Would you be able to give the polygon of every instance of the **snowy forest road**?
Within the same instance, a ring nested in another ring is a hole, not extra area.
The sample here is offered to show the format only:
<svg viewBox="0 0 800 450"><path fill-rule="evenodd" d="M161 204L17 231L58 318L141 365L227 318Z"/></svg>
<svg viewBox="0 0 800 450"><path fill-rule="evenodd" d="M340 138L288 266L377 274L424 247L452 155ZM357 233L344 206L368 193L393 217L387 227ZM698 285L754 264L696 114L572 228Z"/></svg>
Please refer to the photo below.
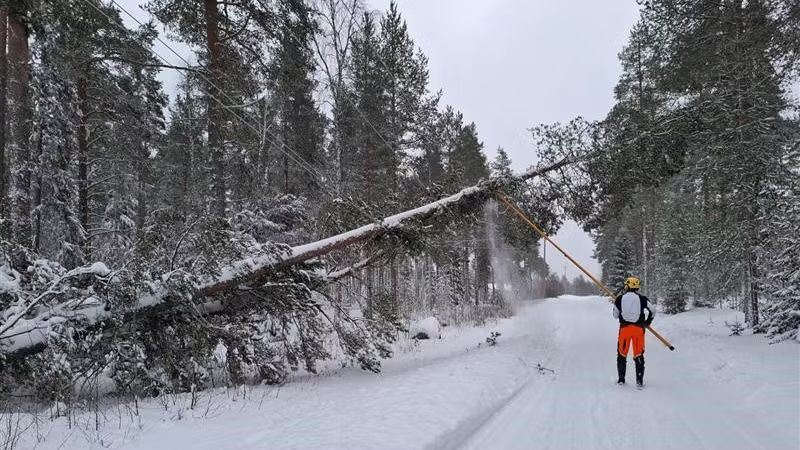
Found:
<svg viewBox="0 0 800 450"><path fill-rule="evenodd" d="M478 327L446 327L442 339L397 342L395 358L386 360L381 374L333 366L321 376L300 375L284 386L256 386L238 389L221 388L198 392L195 400L189 393L141 400L136 409L113 403L99 414L94 409L48 421L33 417L21 417L23 425L37 420L38 432L27 433L18 448L57 449L282 449L428 449L432 450L467 449L647 449L797 450L800 442L800 366L800 345L792 341L770 346L763 336L730 336L724 322L739 319L740 313L725 309L696 309L672 316L656 316L658 327L678 348L672 353L654 339L648 339L645 389L639 392L633 385L615 386L615 346L617 327L607 302L600 297L562 297L555 299L519 302L515 316ZM484 340L492 330L502 333L495 346L487 346Z"/></svg>
<svg viewBox="0 0 800 450"><path fill-rule="evenodd" d="M617 328L606 301L563 298L540 305L556 326L550 365L556 374L546 383L529 383L458 447L465 449L615 449L797 449L800 438L797 346L791 344L783 349L747 340L759 337L730 337L720 333L719 326L708 313L704 316L701 310L674 317L656 317L657 323L674 342L679 351L670 352L654 339L647 339L645 389L639 392L632 384L633 362L628 362L629 383L623 387L615 384L615 337ZM760 357L754 344L763 346Z"/></svg>

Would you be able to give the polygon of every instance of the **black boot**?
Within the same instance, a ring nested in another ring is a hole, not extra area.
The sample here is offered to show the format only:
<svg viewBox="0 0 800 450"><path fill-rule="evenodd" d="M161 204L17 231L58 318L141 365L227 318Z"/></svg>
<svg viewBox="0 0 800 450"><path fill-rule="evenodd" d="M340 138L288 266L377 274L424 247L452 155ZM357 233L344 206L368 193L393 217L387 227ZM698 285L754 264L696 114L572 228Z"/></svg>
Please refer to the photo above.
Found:
<svg viewBox="0 0 800 450"><path fill-rule="evenodd" d="M618 354L617 356L618 384L625 384L626 364L626 357Z"/></svg>
<svg viewBox="0 0 800 450"><path fill-rule="evenodd" d="M643 380L645 368L644 358L643 354L639 356L634 358L635 367L636 373L636 380L637 386L643 386Z"/></svg>

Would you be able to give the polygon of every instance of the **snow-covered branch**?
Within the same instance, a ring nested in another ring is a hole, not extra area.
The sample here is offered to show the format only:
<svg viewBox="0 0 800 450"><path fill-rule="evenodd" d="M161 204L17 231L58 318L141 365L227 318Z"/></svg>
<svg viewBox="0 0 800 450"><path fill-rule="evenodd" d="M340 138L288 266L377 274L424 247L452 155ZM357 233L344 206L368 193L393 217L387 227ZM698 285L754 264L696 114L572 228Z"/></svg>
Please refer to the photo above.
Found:
<svg viewBox="0 0 800 450"><path fill-rule="evenodd" d="M325 278L329 282L338 280L347 276L354 272L370 265L386 254L383 250L378 250L377 252L347 267L328 273Z"/></svg>
<svg viewBox="0 0 800 450"><path fill-rule="evenodd" d="M24 305L18 306L6 311L16 310L0 325L0 346L4 351L15 350L19 347L12 342L4 342L14 337L39 331L43 335L36 338L29 336L27 340L30 345L38 344L47 337L44 331L50 328L52 318L59 317L58 322L65 320L65 316L74 315L76 309L97 308L97 301L78 300L72 299L46 311L41 312L30 320L25 320L26 316L48 298L64 293L63 284L71 280L86 275L91 275L99 277L107 277L112 272L103 264L98 262L93 264L76 268L69 271L51 282L45 291L39 294Z"/></svg>

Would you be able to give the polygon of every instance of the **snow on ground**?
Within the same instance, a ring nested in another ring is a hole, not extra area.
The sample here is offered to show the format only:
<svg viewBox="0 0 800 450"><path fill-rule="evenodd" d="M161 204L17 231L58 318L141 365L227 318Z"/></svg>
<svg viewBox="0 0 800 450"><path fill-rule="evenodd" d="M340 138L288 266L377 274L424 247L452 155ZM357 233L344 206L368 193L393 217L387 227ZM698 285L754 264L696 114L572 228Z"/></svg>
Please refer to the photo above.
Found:
<svg viewBox="0 0 800 450"><path fill-rule="evenodd" d="M618 325L602 319L608 304L571 299L550 303L561 324L556 336L557 358L553 363L557 376L552 387L533 385L508 404L468 440L463 448L631 449L798 449L800 444L800 367L800 346L793 343L768 345L762 336L730 336L724 320L733 321L737 312L699 309L675 316L657 315L653 326L671 341L677 350L671 353L649 334L647 339L645 389L639 392L629 384L621 387L613 384L615 376L613 338ZM628 372L632 380L633 364L629 361Z"/></svg>
<svg viewBox="0 0 800 450"><path fill-rule="evenodd" d="M770 346L762 336L730 336L723 322L733 320L735 312L698 309L674 317L657 316L655 326L677 346L671 353L653 338L648 338L646 389L614 385L616 328L607 302L598 298L564 297L540 302L526 302L515 317L482 328L442 329L443 338L399 345L406 350L387 362L379 375L344 368L321 376L301 376L282 387L259 387L242 390L212 390L201 394L195 408L189 411L190 395L140 401L138 417L128 404L73 416L71 428L64 417L54 421L43 420L27 432L19 448L248 449L252 448L343 449L422 449L475 448L612 449L797 449L800 442L799 346L794 341ZM503 333L496 346L486 346L485 339L491 330ZM538 370L537 364L554 371Z"/></svg>

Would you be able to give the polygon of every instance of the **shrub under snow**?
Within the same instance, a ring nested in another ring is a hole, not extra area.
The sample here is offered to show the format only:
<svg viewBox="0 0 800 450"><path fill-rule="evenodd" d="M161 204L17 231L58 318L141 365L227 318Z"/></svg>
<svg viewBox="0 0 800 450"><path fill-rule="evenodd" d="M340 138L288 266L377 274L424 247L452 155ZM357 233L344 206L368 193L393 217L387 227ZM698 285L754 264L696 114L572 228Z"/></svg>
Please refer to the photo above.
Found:
<svg viewBox="0 0 800 450"><path fill-rule="evenodd" d="M441 325L438 319L432 316L413 322L411 325L410 330L410 336L415 339L434 339L432 338L441 339Z"/></svg>

